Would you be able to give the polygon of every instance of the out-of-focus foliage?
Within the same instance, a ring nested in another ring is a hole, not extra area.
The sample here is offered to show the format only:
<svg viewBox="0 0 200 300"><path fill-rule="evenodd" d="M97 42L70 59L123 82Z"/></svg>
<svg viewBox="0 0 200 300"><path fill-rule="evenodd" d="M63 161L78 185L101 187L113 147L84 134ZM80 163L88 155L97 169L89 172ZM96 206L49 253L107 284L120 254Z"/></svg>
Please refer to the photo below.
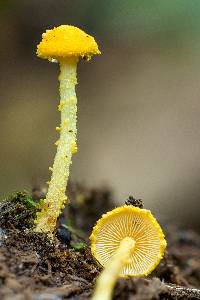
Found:
<svg viewBox="0 0 200 300"><path fill-rule="evenodd" d="M12 8L16 2L15 0L0 0L0 10L8 9L12 9Z"/></svg>
<svg viewBox="0 0 200 300"><path fill-rule="evenodd" d="M67 16L69 24L72 18L79 20L81 24L84 24L85 29L91 32L98 31L108 35L108 39L111 32L114 37L126 39L129 36L135 37L136 35L145 36L151 34L162 34L170 32L194 30L200 30L200 0L195 0L191 1L185 0L170 0L166 1L154 0L128 0L124 1L116 0L105 1L93 0L59 0L55 2L54 0L36 1L27 1L21 0L17 2L14 0L0 0L0 10L16 8L16 6L22 10L27 10L28 9L33 13L32 17L29 14L30 19L34 16L34 11L38 6L40 9L40 15L43 19L44 15L48 15L47 20L53 19L53 15L57 19L57 23L63 23ZM73 15L75 11L77 15Z"/></svg>
<svg viewBox="0 0 200 300"><path fill-rule="evenodd" d="M174 0L167 1L153 0L152 1L146 0L129 0L125 1L114 0L110 1L93 1L93 7L91 6L91 15L94 19L98 20L101 25L106 30L110 29L115 32L120 37L123 29L123 36L139 34L165 32L179 30L187 30L193 28L197 28L199 31L200 19L200 1ZM103 17L103 21L102 23L99 16ZM97 10L95 6L99 6ZM101 10L101 14L97 13Z"/></svg>

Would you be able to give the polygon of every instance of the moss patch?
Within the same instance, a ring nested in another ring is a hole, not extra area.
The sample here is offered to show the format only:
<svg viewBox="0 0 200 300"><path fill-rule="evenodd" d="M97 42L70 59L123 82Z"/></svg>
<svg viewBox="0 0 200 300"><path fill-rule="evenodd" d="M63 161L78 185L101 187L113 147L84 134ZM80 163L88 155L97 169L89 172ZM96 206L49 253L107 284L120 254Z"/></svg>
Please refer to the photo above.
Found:
<svg viewBox="0 0 200 300"><path fill-rule="evenodd" d="M29 194L25 191L23 192L18 192L11 194L4 199L0 201L0 227L6 229L11 228L22 229L26 228L30 228L33 226L34 222L35 215L37 211L37 204Z"/></svg>

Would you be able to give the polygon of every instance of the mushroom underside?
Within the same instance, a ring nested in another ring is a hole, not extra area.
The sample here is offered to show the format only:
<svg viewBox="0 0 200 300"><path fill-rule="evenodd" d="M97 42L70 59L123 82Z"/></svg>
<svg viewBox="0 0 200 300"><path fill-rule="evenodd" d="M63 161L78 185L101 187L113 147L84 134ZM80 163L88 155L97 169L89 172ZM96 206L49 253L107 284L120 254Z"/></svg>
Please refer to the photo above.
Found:
<svg viewBox="0 0 200 300"><path fill-rule="evenodd" d="M155 268L162 258L166 243L161 228L155 219L149 211L136 208L132 209L127 207L126 212L122 211L118 213L114 213L113 215L103 215L101 226L96 225L96 231L93 235L93 252L94 255L102 266L106 266L118 248L120 243L124 238L129 237L135 241L135 245L128 263L123 268L120 276L136 276L147 275Z"/></svg>

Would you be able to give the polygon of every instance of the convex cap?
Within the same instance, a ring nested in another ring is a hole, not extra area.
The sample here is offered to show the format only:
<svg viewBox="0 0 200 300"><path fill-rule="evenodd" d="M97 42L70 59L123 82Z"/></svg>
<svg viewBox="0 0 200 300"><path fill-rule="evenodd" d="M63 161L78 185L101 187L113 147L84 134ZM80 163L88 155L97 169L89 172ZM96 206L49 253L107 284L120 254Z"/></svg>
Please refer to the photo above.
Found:
<svg viewBox="0 0 200 300"><path fill-rule="evenodd" d="M89 60L93 54L100 54L97 43L95 42L94 38L75 26L65 25L61 25L45 32L42 36L42 40L37 47L37 53L38 57L51 60L52 59L61 60L68 57L85 57Z"/></svg>
<svg viewBox="0 0 200 300"><path fill-rule="evenodd" d="M128 276L140 276L147 275L153 271L163 257L166 246L164 235L160 226L149 210L131 206L122 206L111 211L103 215L101 219L99 219L90 237L91 243L91 250L93 255L103 267L108 264L110 259L115 253L118 248L120 243L124 238L129 237L135 241L135 245L129 262L124 267L120 275L121 277Z"/></svg>

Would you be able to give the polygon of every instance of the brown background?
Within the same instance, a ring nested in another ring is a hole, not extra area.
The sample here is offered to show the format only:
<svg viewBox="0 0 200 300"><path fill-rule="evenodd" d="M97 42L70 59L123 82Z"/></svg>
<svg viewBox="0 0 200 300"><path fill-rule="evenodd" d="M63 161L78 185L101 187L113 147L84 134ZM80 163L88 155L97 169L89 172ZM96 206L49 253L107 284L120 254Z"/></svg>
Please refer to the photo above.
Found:
<svg viewBox="0 0 200 300"><path fill-rule="evenodd" d="M79 62L77 91L78 99L78 154L74 156L71 174L73 180L80 181L92 186L108 185L114 190L116 202L122 203L129 194L143 198L148 208L165 220L182 222L190 226L199 226L200 170L200 22L200 1L70 1L52 0L40 1L0 1L0 60L1 66L0 89L0 179L1 197L11 191L25 188L30 190L33 185L38 184L45 188L45 183L49 178L48 168L52 163L55 152L54 141L58 138L54 127L59 124L59 115L56 109L58 102L58 66L36 58L35 49L44 30L60 24L70 24L79 26L90 34L94 35L103 54L89 62Z"/></svg>

